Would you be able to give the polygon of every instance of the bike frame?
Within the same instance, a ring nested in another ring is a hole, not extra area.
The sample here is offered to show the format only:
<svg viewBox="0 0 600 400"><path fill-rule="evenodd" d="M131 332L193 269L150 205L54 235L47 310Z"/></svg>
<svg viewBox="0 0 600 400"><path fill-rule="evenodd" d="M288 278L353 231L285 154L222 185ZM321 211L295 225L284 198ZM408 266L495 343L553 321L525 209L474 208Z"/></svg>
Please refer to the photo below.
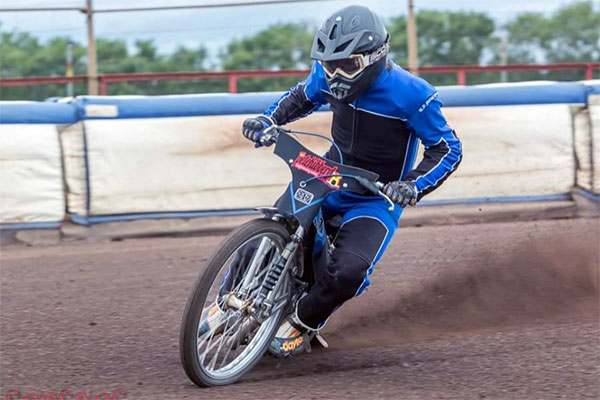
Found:
<svg viewBox="0 0 600 400"><path fill-rule="evenodd" d="M328 243L320 206L328 194L338 191L349 191L360 194L370 193L388 197L379 191L381 184L377 184L378 174L359 168L341 164L315 154L290 135L291 131L287 131L281 128L276 128L275 132L268 135L267 140L277 140L274 153L284 161L291 171L292 178L286 190L277 203L275 207L258 209L266 216L284 223L292 235L291 239L279 258L269 268L269 276L265 278L261 294L255 303L258 312L254 314L257 320L264 320L277 305L275 295L283 281L281 277L289 273L298 248L302 246L305 234L314 226L316 231L314 243L304 243L309 249L308 255L311 259L313 270L323 266L328 262ZM254 269L254 262L249 267Z"/></svg>

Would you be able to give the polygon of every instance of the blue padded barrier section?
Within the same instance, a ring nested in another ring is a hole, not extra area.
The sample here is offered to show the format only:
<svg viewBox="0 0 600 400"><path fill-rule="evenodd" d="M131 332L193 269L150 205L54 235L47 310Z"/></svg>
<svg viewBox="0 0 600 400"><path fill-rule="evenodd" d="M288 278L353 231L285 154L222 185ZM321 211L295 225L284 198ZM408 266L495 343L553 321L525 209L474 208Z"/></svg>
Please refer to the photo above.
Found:
<svg viewBox="0 0 600 400"><path fill-rule="evenodd" d="M582 84L584 85L586 92L587 90L588 95L599 95L600 93L600 80L594 80L590 81L583 81Z"/></svg>
<svg viewBox="0 0 600 400"><path fill-rule="evenodd" d="M113 97L89 96L81 96L69 103L57 103L54 98L44 102L16 102L4 101L0 102L0 123L9 124L21 123L70 124L82 119L131 118L153 118L248 114L260 113L271 105L283 93L275 92L264 93L184 95L160 96L117 96ZM446 107L534 104L585 104L589 93L600 93L600 83L591 82L586 84L576 83L542 83L468 86L462 87L439 87L440 97ZM101 117L84 115L86 105L112 105L118 108L118 116ZM326 105L321 111L330 109Z"/></svg>
<svg viewBox="0 0 600 400"><path fill-rule="evenodd" d="M0 124L69 124L76 123L79 119L75 107L69 104L44 102L22 101L0 101Z"/></svg>
<svg viewBox="0 0 600 400"><path fill-rule="evenodd" d="M114 105L118 107L118 118L154 118L200 116L232 115L239 114L254 114L259 113L270 106L282 93L267 92L266 93L230 94L177 95L170 96L132 97L127 96L105 97L98 97L82 96L77 98L74 103L83 119L104 119L116 117L105 117L87 116L84 109L88 105Z"/></svg>
<svg viewBox="0 0 600 400"><path fill-rule="evenodd" d="M544 104L570 104L574 103L583 104L587 103L587 92L584 86L578 83L539 83L535 84L498 85L496 84L488 85L457 87L443 87L439 89L440 94L440 98L445 105L450 107L473 106L525 105Z"/></svg>
<svg viewBox="0 0 600 400"><path fill-rule="evenodd" d="M281 92L268 92L266 93L228 94L219 94L136 97L123 96L109 97L85 96L78 97L73 103L83 119L130 118L152 118L219 115L252 114L260 113L281 96ZM594 88L578 83L544 83L488 85L457 87L439 87L440 97L446 107L514 105L529 104L586 104L587 94ZM112 105L118 107L118 116L101 117L84 115L86 105ZM321 111L329 110L328 106L324 106Z"/></svg>

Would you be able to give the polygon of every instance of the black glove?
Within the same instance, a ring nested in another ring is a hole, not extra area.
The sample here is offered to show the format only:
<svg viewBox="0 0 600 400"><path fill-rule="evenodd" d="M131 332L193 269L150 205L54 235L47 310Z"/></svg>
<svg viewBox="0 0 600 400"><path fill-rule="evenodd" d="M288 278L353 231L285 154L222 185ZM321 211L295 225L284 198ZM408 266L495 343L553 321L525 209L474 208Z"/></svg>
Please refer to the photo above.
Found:
<svg viewBox="0 0 600 400"><path fill-rule="evenodd" d="M412 206L416 205L418 195L415 184L411 181L393 181L386 184L383 189L383 193L387 195L392 201L404 207L408 205Z"/></svg>
<svg viewBox="0 0 600 400"><path fill-rule="evenodd" d="M246 119L243 123L242 128L242 133L247 139L252 141L256 143L256 147L260 147L262 144L260 141L261 137L266 129L272 125L272 121L266 117L261 115L256 117ZM269 143L268 146L273 143Z"/></svg>

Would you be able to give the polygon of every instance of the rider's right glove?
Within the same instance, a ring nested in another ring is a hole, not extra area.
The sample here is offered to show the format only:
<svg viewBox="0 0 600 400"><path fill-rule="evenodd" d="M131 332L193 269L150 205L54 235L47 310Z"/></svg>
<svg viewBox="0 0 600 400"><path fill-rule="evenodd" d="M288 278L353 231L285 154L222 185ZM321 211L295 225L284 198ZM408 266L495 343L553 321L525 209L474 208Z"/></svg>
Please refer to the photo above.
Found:
<svg viewBox="0 0 600 400"><path fill-rule="evenodd" d="M261 136L265 133L263 132L273 124L271 120L265 116L261 115L260 116L249 118L244 121L242 127L242 133L247 139L252 141L256 143L255 147L259 147L263 144L260 142ZM268 143L267 146L269 146L273 143Z"/></svg>

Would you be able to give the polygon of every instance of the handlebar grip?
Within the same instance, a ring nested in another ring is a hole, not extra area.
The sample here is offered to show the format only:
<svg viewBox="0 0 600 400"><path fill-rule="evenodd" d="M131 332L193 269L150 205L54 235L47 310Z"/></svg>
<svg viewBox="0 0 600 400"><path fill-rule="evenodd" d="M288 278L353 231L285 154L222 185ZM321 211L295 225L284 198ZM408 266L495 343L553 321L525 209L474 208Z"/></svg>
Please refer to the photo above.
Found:
<svg viewBox="0 0 600 400"><path fill-rule="evenodd" d="M263 146L269 146L271 143L272 145L271 137L270 135L262 135L259 139L259 144Z"/></svg>
<svg viewBox="0 0 600 400"><path fill-rule="evenodd" d="M269 146L272 144L276 143L279 135L279 127L275 125L271 125L273 126L268 127L261 136L259 140L261 145L265 146Z"/></svg>

